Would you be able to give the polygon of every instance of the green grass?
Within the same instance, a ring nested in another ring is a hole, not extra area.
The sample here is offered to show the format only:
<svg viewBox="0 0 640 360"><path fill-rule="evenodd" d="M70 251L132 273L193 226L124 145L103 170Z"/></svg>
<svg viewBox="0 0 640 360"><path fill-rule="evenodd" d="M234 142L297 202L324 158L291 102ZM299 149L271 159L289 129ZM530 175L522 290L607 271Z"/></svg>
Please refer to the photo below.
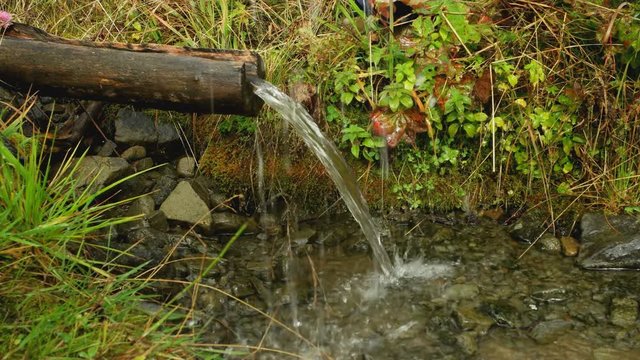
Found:
<svg viewBox="0 0 640 360"><path fill-rule="evenodd" d="M194 337L189 335L179 335L169 326L158 327L165 321L154 320L139 309L140 300L152 300L143 294L144 282L134 281L139 269L130 269L124 273L114 265L92 260L84 254L91 247L85 242L101 231L133 218L104 218L105 212L125 202L102 203L97 200L127 178L96 192L78 192L74 186L73 174L75 170L72 151L55 174L50 172L48 151L36 137L27 138L20 132L25 114L25 109L12 117L1 113L0 174L0 270L0 353L6 359L83 358L189 358L194 353L187 345Z"/></svg>

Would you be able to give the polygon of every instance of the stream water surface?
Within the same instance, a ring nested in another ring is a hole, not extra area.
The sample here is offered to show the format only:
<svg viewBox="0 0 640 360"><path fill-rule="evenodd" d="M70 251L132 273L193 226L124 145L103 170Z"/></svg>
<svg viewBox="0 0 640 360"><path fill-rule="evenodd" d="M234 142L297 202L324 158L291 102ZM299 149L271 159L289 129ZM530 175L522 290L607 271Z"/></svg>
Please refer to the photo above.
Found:
<svg viewBox="0 0 640 360"><path fill-rule="evenodd" d="M528 246L515 242L503 227L487 220L470 223L443 224L431 222L429 216L416 215L412 219L388 222L383 244L396 257L396 269L412 274L423 272L419 277L385 277L375 270L368 242L354 221L343 216L302 223L287 235L264 242L248 235L236 241L219 269L204 282L226 290L247 304L224 295L201 292L197 302L208 343L233 344L226 351L244 351L224 358L291 359L428 359L640 359L640 324L637 319L637 297L640 292L640 275L636 272L597 272L581 270L572 259L533 248L521 260L516 259Z"/></svg>

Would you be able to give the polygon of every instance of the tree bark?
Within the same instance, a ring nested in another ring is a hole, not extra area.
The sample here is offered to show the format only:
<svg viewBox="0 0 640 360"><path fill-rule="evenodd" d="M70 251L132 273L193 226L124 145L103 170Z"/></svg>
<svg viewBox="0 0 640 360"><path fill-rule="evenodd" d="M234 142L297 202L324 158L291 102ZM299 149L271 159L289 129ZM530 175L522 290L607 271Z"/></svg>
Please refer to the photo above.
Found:
<svg viewBox="0 0 640 360"><path fill-rule="evenodd" d="M23 90L36 90L43 95L98 100L187 112L256 115L263 103L254 93L251 79L264 78L264 66L259 55L249 51L182 48L162 45L138 45L107 43L96 43L59 38L23 24L13 24L0 39L0 80Z"/></svg>

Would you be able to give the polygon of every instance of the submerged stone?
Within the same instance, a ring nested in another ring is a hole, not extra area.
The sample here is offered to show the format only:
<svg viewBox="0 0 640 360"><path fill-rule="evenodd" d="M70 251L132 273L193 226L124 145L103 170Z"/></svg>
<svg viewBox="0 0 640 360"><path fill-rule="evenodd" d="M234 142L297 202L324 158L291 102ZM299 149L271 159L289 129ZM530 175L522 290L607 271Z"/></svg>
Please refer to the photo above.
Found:
<svg viewBox="0 0 640 360"><path fill-rule="evenodd" d="M472 299L476 298L479 294L479 289L477 285L473 284L456 284L447 288L444 292L443 297L449 300L459 300Z"/></svg>
<svg viewBox="0 0 640 360"><path fill-rule="evenodd" d="M489 328L494 324L494 320L490 317L482 312L473 305L461 305L456 308L453 313L456 322L461 329L466 330L473 330L480 335L486 334Z"/></svg>
<svg viewBox="0 0 640 360"><path fill-rule="evenodd" d="M538 344L546 344L550 343L554 341L558 338L564 333L572 328L573 326L572 322L564 320L558 319L546 321L539 323L531 330L530 334L531 338L535 340Z"/></svg>
<svg viewBox="0 0 640 360"><path fill-rule="evenodd" d="M625 328L629 328L635 324L638 316L638 301L633 298L629 297L623 298L613 298L611 304L611 310L610 319L612 324Z"/></svg>
<svg viewBox="0 0 640 360"><path fill-rule="evenodd" d="M582 268L591 269L611 270L618 269L640 269L640 218L636 216L626 215L612 216L592 213L584 215L581 221L582 239L582 248L577 262Z"/></svg>

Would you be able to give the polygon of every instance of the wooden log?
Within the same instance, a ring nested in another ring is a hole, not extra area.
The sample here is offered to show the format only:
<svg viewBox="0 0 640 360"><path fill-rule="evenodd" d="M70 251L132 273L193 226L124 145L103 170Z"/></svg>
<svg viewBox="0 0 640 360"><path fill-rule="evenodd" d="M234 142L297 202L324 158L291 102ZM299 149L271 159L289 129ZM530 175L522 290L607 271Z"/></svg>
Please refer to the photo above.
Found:
<svg viewBox="0 0 640 360"><path fill-rule="evenodd" d="M13 24L0 39L0 80L19 88L38 90L42 95L99 100L187 112L256 115L263 103L254 93L251 79L264 77L264 64L256 52L232 50L198 49L158 45L107 44L64 39L50 35L24 24Z"/></svg>

